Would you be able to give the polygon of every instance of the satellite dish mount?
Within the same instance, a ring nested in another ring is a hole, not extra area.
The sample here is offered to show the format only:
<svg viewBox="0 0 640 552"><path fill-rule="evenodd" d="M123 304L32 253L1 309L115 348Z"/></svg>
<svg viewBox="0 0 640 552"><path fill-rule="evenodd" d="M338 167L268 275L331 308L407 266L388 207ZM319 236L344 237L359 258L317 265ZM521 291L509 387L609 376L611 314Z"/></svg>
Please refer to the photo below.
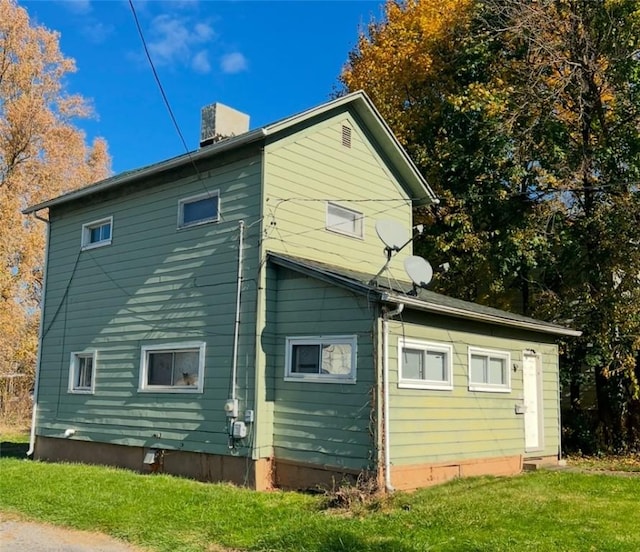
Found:
<svg viewBox="0 0 640 552"><path fill-rule="evenodd" d="M375 229L378 236L385 245L384 251L386 256L386 262L379 272L371 280L370 284L375 284L378 278L387 268L394 253L398 253L414 240L414 236L407 238L405 227L398 222L393 220L378 220L375 225ZM423 230L423 225L419 225L414 228L418 232L417 236L421 234Z"/></svg>

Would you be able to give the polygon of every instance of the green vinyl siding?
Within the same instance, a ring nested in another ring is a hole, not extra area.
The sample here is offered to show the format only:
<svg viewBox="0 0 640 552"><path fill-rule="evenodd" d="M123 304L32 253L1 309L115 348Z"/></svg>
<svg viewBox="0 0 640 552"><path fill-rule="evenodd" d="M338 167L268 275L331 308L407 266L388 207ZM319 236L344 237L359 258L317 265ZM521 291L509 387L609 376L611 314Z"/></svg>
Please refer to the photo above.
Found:
<svg viewBox="0 0 640 552"><path fill-rule="evenodd" d="M268 319L273 320L276 328L269 370L273 387L267 395L273 397L274 411L273 445L276 458L351 469L363 469L371 467L374 451L371 423L372 395L375 384L373 332L375 321L375 308L363 297L353 295L341 289L284 269L278 269L277 300L274 304L275 312ZM287 337L331 336L332 335L357 335L357 366L356 383L320 383L308 381L285 381L285 341Z"/></svg>
<svg viewBox="0 0 640 552"><path fill-rule="evenodd" d="M558 377L557 346L546 337L537 334L441 317L405 312L402 321L390 321L389 355L390 375L390 412L391 460L393 465L411 465L524 454L524 416L516 413L516 405L523 402L522 362L524 350L533 350L541 356L543 372L542 382L544 427L543 431L544 449L535 455L556 455L559 447L558 420ZM451 345L453 352L453 390L410 389L398 387L398 345L401 338ZM470 391L468 373L468 347L508 352L510 356L511 391L507 393L487 391Z"/></svg>
<svg viewBox="0 0 640 552"><path fill-rule="evenodd" d="M265 248L271 251L317 260L340 266L376 273L384 264L383 245L375 231L375 221L382 219L393 219L406 228L408 238L411 232L412 222L411 198L385 164L378 149L353 115L342 113L267 146L265 166ZM353 237L326 230L327 201L362 214L364 218L363 238ZM342 125L351 128L351 148L342 145ZM412 253L410 245L397 255L395 266L402 267L401 260Z"/></svg>
<svg viewBox="0 0 640 552"><path fill-rule="evenodd" d="M259 233L261 158L258 153L201 171L200 177L169 173L90 201L64 205L52 209L47 291L38 405L39 409L38 434L60 438L68 427L77 430L73 438L111 443L228 454L224 401L229 396L237 282L239 219L247 222L244 244L244 277L238 359L238 395L241 409L253 408L255 339L256 276L259 264L257 244ZM203 393L180 393L138 392L141 346L183 342L206 342ZM216 189L220 194L220 221L184 229L177 229L178 200ZM97 349L94 395L74 395L67 393L70 353ZM112 245L80 251L82 224L112 215Z"/></svg>

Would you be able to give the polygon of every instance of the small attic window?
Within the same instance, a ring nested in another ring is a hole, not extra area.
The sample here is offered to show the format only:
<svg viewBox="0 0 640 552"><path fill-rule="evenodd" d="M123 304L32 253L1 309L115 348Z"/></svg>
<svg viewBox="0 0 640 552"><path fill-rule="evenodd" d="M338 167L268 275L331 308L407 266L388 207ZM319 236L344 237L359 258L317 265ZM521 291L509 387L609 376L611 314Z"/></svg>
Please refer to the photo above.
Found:
<svg viewBox="0 0 640 552"><path fill-rule="evenodd" d="M363 238L364 228L364 214L354 210L346 208L331 202L327 202L326 223L327 230L341 234L358 238Z"/></svg>
<svg viewBox="0 0 640 552"><path fill-rule="evenodd" d="M216 222L219 220L219 191L213 191L179 200L178 211L178 229L186 228L207 223Z"/></svg>
<svg viewBox="0 0 640 552"><path fill-rule="evenodd" d="M109 217L103 219L84 224L82 228L81 246L83 250L108 245L112 243L112 235L113 217Z"/></svg>
<svg viewBox="0 0 640 552"><path fill-rule="evenodd" d="M352 130L349 126L343 125L342 126L342 145L347 148L351 148L351 138Z"/></svg>

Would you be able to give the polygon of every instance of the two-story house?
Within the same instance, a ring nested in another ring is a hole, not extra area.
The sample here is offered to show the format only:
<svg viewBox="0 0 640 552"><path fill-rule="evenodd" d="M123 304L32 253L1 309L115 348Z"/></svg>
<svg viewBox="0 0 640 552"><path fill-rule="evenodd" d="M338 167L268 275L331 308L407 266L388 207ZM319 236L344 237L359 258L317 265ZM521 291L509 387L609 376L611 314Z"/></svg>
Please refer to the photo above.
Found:
<svg viewBox="0 0 640 552"><path fill-rule="evenodd" d="M560 447L557 337L580 334L556 325L449 298L412 285L403 265L411 256L411 242L385 249L382 239L400 241L398 228L411 237L413 206L438 200L366 95L358 91L259 129L240 128L232 138L208 140L225 132L207 123L202 147L194 152L105 180L24 210L48 220L46 274L31 450L36 458L110 464L141 470L158 470L205 480L227 480L255 488L310 487L366 472L389 490L414 488L465 474L516 474L526 460L557 461ZM214 114L244 124L241 116L220 106Z"/></svg>

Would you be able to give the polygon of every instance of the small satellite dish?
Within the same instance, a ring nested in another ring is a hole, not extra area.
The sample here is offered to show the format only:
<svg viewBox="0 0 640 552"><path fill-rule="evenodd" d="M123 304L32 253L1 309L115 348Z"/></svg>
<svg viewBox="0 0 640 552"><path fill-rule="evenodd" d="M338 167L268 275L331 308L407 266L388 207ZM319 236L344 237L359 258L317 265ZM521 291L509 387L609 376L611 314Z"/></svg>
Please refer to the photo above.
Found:
<svg viewBox="0 0 640 552"><path fill-rule="evenodd" d="M392 220L378 220L375 225L375 229L378 236L385 245L387 250L392 251L399 251L406 245L408 240L405 229L399 222Z"/></svg>
<svg viewBox="0 0 640 552"><path fill-rule="evenodd" d="M428 261L427 261L421 257L415 256L410 256L405 259L404 266L406 272L414 284L414 292L417 287L425 288L432 280L433 272L432 268Z"/></svg>

